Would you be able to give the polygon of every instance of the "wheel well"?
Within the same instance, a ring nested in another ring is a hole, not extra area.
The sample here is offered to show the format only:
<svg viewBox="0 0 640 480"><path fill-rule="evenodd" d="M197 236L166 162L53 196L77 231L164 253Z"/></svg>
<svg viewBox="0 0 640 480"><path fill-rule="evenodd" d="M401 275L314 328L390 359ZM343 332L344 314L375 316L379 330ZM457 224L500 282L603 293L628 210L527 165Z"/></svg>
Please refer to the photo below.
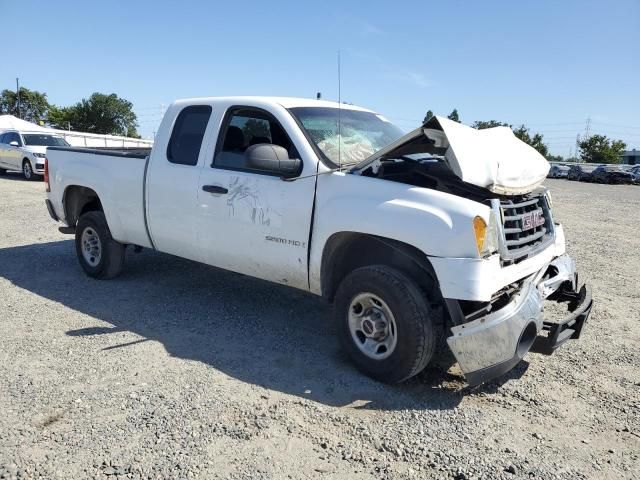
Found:
<svg viewBox="0 0 640 480"><path fill-rule="evenodd" d="M90 188L79 186L70 186L66 189L63 200L66 221L69 226L75 226L80 216L89 211L103 211L102 205L96 192Z"/></svg>
<svg viewBox="0 0 640 480"><path fill-rule="evenodd" d="M23 166L25 162L29 162L31 163L29 159L26 157L24 157L23 160L22 164Z"/></svg>
<svg viewBox="0 0 640 480"><path fill-rule="evenodd" d="M410 277L426 292L432 293L439 298L431 298L435 301L442 299L436 275L426 255L415 247L399 241L372 235L350 232L343 232L332 235L327 242L323 254L321 268L322 295L331 302L341 281L352 271L363 266L380 264L395 267Z"/></svg>

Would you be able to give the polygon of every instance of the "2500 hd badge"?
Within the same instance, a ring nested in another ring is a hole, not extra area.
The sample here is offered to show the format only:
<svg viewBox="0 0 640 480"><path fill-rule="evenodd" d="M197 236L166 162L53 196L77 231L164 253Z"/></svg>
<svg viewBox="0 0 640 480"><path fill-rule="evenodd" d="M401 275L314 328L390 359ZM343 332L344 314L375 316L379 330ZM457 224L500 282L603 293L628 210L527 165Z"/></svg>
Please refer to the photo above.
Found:
<svg viewBox="0 0 640 480"><path fill-rule="evenodd" d="M268 241L279 243L291 246L301 247L302 248L306 248L306 242L303 242L295 240L288 239L277 237L267 235L265 238Z"/></svg>

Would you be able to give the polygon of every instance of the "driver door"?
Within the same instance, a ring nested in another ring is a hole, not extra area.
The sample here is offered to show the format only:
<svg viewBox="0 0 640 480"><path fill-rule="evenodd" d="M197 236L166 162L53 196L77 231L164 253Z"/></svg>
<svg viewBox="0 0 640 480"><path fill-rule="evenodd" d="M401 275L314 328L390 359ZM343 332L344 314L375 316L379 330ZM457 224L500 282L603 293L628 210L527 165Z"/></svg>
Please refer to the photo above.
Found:
<svg viewBox="0 0 640 480"><path fill-rule="evenodd" d="M249 107L231 107L224 116L212 163L205 165L200 176L198 195L200 218L198 225L198 241L203 257L207 263L248 275L308 290L307 254L315 187L315 176L293 181L285 181L279 176L250 168L245 157L245 151L249 146L264 143L282 146L289 151L290 158L300 158L296 149L281 124L274 115L265 110Z"/></svg>

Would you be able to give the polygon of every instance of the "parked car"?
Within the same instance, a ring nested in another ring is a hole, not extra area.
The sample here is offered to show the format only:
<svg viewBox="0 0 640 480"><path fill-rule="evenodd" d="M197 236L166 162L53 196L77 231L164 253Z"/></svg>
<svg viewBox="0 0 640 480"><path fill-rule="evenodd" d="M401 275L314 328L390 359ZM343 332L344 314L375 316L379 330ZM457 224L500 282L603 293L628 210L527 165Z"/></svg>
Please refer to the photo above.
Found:
<svg viewBox="0 0 640 480"><path fill-rule="evenodd" d="M595 168L591 174L592 182L612 184L632 183L634 178L631 172L625 170L617 165L602 165Z"/></svg>
<svg viewBox="0 0 640 480"><path fill-rule="evenodd" d="M35 179L44 174L44 168L46 149L50 146L70 146L61 136L47 133L10 130L5 130L0 135L0 175L7 170L14 170L21 171L25 179L30 180Z"/></svg>
<svg viewBox="0 0 640 480"><path fill-rule="evenodd" d="M593 170L597 167L597 165L587 164L579 164L571 166L567 176L568 180L586 181L587 182L591 181L591 174Z"/></svg>
<svg viewBox="0 0 640 480"><path fill-rule="evenodd" d="M629 170L633 177L633 183L640 184L640 165L633 165Z"/></svg>
<svg viewBox="0 0 640 480"><path fill-rule="evenodd" d="M550 178L567 178L570 168L570 167L562 165L552 165L547 176Z"/></svg>
<svg viewBox="0 0 640 480"><path fill-rule="evenodd" d="M550 354L566 340L578 338L592 306L590 288L578 285L574 262L566 253L563 228L553 219L550 196L542 184L550 167L543 156L515 137L508 126L478 130L438 116L407 134L371 110L319 100L263 97L223 97L175 101L166 112L150 154L49 147L46 166L47 206L52 219L64 222L60 232L74 234L77 259L87 276L105 279L117 276L122 270L127 246L146 247L311 292L333 301L338 335L345 350L359 369L382 382L400 382L417 374L430 362L443 335L469 383L474 385L508 372L529 351ZM544 300L566 302L569 310L563 320L544 319Z"/></svg>

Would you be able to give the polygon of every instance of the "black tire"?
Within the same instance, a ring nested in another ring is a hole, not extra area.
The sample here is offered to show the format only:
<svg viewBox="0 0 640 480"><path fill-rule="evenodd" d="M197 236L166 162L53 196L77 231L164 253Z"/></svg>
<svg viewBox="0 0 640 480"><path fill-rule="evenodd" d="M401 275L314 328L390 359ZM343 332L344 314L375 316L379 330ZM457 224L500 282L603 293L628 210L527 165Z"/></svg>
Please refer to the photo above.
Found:
<svg viewBox="0 0 640 480"><path fill-rule="evenodd" d="M121 273L123 267L125 255L125 246L112 238L104 213L97 211L91 211L82 215L78 221L76 226L75 239L76 253L79 261L83 269L88 276L99 279L110 279L115 277ZM100 255L95 257L85 258L85 246L83 242L83 235L86 231L88 237L93 238L97 236L100 247ZM90 263L90 258L95 258L95 264Z"/></svg>
<svg viewBox="0 0 640 480"><path fill-rule="evenodd" d="M334 315L341 344L359 370L377 380L387 383L399 383L417 374L425 368L433 356L440 334L440 323L425 294L415 282L397 269L382 265L373 265L354 270L342 281L336 293L334 305ZM362 352L353 337L349 324L350 308L358 295L371 293L383 300L390 310L395 321L397 342L390 355L383 359L374 359Z"/></svg>
<svg viewBox="0 0 640 480"><path fill-rule="evenodd" d="M37 176L33 170L32 164L31 163L28 159L24 159L22 165L22 174L26 181L31 181L36 180Z"/></svg>
<svg viewBox="0 0 640 480"><path fill-rule="evenodd" d="M0 175L4 175L6 173L6 169L2 168L0 168Z"/></svg>

